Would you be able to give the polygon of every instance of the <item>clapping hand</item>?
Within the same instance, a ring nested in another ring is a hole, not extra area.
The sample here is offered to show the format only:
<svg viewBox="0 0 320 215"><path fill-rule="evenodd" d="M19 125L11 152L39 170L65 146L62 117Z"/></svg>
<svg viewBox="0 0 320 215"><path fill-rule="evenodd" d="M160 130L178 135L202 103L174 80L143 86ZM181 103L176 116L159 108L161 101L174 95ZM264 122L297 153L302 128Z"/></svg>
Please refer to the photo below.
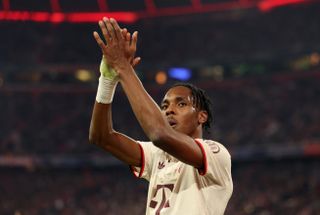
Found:
<svg viewBox="0 0 320 215"><path fill-rule="evenodd" d="M97 43L100 47L103 54L103 58L100 67L100 71L103 76L107 78L114 79L117 77L117 70L128 65L135 66L140 63L141 57L135 57L137 41L138 37L138 33L136 30L132 35L125 29L121 29L118 24L113 18L109 19L105 17L99 21L99 25L102 32L103 38L105 39L106 43L101 39L100 35L96 32L93 33Z"/></svg>

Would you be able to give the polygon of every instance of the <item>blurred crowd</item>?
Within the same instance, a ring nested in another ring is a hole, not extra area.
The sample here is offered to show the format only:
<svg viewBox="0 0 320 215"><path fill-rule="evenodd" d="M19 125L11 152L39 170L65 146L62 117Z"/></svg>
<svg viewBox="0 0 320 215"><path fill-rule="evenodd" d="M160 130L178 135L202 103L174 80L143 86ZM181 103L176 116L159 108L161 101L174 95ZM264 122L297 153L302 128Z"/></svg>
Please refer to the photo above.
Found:
<svg viewBox="0 0 320 215"><path fill-rule="evenodd" d="M7 170L0 169L0 176L1 180L0 187L0 214L5 215L99 215L143 215L145 210L147 191L147 183L142 179L135 179L128 169L120 166L96 170L91 169L47 170L42 169L31 172L11 169ZM227 207L225 215L271 215L280 214L303 215L316 215L320 213L320 170L320 160L285 160L283 161L239 163L233 165L234 192Z"/></svg>
<svg viewBox="0 0 320 215"><path fill-rule="evenodd" d="M257 162L239 163L234 163L233 170L234 192L225 215L247 215L245 214L264 215L288 214L297 215L315 215L320 213L320 204L319 200L320 194L320 174L318 170L320 166L319 160L280 160L276 161Z"/></svg>
<svg viewBox="0 0 320 215"><path fill-rule="evenodd" d="M211 92L213 96L215 109L216 122L216 126L213 130L213 137L220 140L230 147L242 147L254 145L259 146L264 146L271 145L275 146L296 145L303 145L314 141L319 143L320 137L320 79L314 78L305 78L293 80L286 80L284 75L283 77L274 78L273 81L265 79L254 83L249 83L244 86L230 90L219 91L215 90Z"/></svg>
<svg viewBox="0 0 320 215"><path fill-rule="evenodd" d="M282 61L291 57L296 57L308 53L319 50L320 39L319 20L319 3L306 6L283 8L265 13L254 11L249 11L230 13L216 13L188 16L152 19L153 20L144 19L134 24L120 24L131 31L138 30L139 34L138 55L143 57L144 65L184 65L236 63L247 61ZM7 64L26 64L30 65L58 63L97 63L100 58L100 51L92 35L92 31L99 31L98 25L94 23L72 24L68 23L56 24L23 22L19 23L1 22L0 27L3 31L0 35L0 49L5 50L5 54L1 56L0 63Z"/></svg>
<svg viewBox="0 0 320 215"><path fill-rule="evenodd" d="M225 145L230 150L254 146L262 147L267 146L302 146L309 143L320 143L320 81L318 73L313 77L295 78L283 76L272 76L262 79L256 79L232 80L218 83L200 84L207 92L213 101L214 124L205 137L219 141ZM88 143L88 134L92 110L95 99L96 89L85 91L75 91L57 92L53 91L37 92L10 92L4 91L0 92L1 100L0 106L1 110L0 115L1 120L0 129L0 154L32 154L39 155L55 153L62 154L82 154L103 152ZM135 139L147 140L135 117L123 92L119 88L114 99L113 108L114 128ZM154 87L149 90L159 104L165 91L163 87Z"/></svg>
<svg viewBox="0 0 320 215"><path fill-rule="evenodd" d="M96 215L114 215L143 214L145 210L144 208L147 190L146 184L142 181L136 181L133 175L130 177L129 169L111 167L106 169L96 170L87 169L41 170L33 172L28 172L13 169L7 170L0 170L1 185L0 186L1 199L0 204L0 214L3 215Z"/></svg>

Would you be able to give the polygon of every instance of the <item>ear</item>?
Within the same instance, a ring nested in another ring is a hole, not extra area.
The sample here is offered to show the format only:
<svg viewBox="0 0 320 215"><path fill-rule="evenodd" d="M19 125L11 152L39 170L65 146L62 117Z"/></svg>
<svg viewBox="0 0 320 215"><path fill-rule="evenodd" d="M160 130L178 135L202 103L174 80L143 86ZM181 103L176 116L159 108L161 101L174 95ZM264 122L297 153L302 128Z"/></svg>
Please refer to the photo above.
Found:
<svg viewBox="0 0 320 215"><path fill-rule="evenodd" d="M206 111L202 110L200 110L198 114L198 122L199 124L203 124L207 121L208 117L208 113Z"/></svg>

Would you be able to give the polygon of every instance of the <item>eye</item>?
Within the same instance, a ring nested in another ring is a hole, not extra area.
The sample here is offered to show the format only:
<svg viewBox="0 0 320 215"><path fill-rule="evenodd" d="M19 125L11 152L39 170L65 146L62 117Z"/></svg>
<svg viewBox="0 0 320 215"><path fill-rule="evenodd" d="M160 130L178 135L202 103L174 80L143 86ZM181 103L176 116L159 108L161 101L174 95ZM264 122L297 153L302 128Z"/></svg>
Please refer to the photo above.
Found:
<svg viewBox="0 0 320 215"><path fill-rule="evenodd" d="M166 110L168 106L169 105L164 104L162 105L161 105L160 109L162 110Z"/></svg>
<svg viewBox="0 0 320 215"><path fill-rule="evenodd" d="M182 102L178 103L178 105L179 107L183 107L187 105L187 103L183 102Z"/></svg>

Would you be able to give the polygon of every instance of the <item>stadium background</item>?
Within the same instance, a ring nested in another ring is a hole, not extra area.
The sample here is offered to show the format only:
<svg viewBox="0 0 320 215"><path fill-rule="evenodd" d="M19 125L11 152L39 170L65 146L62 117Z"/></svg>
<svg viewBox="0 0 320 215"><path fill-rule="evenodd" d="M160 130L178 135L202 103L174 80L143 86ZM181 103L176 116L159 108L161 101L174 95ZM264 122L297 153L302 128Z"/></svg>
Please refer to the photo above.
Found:
<svg viewBox="0 0 320 215"><path fill-rule="evenodd" d="M27 215L31 214L50 215L135 215L144 214L146 201L147 183L133 177L126 166L94 146L88 144L88 129L96 91L100 51L92 36L92 32L98 29L96 21L103 16L113 17L130 30L139 30L138 56L142 56L142 63L136 69L148 92L159 102L168 86L181 79L191 82L207 90L214 103L214 126L205 137L221 141L230 151L233 158L233 168L234 192L226 211L226 215L265 215L284 214L313 215L320 214L320 17L320 1L294 0L98 0L1 0L0 5L0 202L0 215ZM146 139L136 120L120 87L114 98L114 127L136 139Z"/></svg>

